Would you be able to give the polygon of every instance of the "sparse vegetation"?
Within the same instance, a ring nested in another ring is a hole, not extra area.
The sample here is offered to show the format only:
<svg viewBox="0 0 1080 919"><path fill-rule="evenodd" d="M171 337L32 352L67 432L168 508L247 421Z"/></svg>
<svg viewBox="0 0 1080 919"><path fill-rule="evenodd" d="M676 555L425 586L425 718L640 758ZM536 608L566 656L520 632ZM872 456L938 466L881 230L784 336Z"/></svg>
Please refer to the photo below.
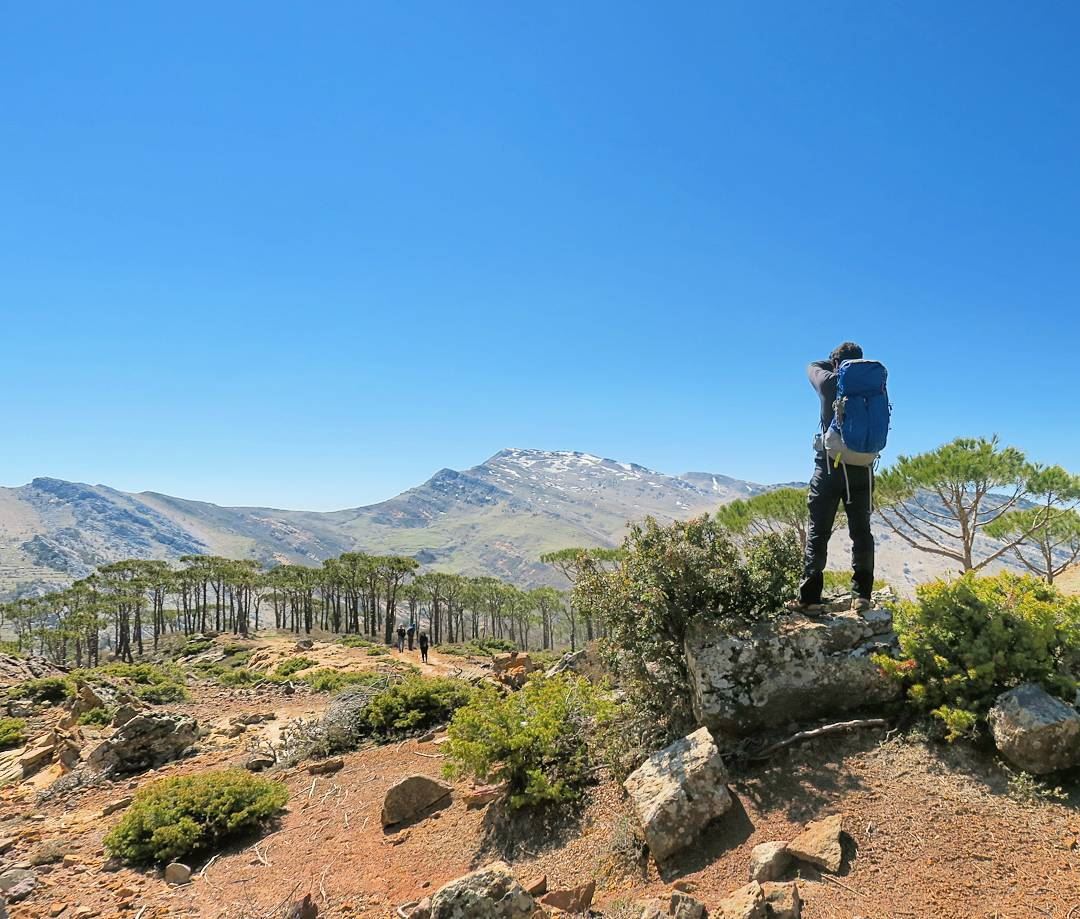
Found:
<svg viewBox="0 0 1080 919"><path fill-rule="evenodd" d="M104 726L110 723L115 713L115 709L105 706L99 706L83 713L77 718L79 725L90 726Z"/></svg>
<svg viewBox="0 0 1080 919"><path fill-rule="evenodd" d="M348 672L336 670L332 668L320 668L304 674L298 678L311 688L313 692L322 693L337 693L350 686L360 684L368 684L380 681L383 677L379 674L370 672Z"/></svg>
<svg viewBox="0 0 1080 919"><path fill-rule="evenodd" d="M121 821L104 839L107 851L129 863L140 865L161 864L191 856L204 856L218 849L225 840L254 830L284 807L289 796L284 784L253 776L241 770L224 770L159 780L139 791Z"/></svg>
<svg viewBox="0 0 1080 919"><path fill-rule="evenodd" d="M534 677L519 691L503 696L493 689L484 689L468 704L458 710L450 723L446 771L449 776L471 775L483 782L504 781L508 784L510 806L515 809L551 803L564 804L577 800L591 776L592 756L589 740L598 723L610 715L610 706L590 683L573 676L562 675L552 678Z"/></svg>
<svg viewBox="0 0 1080 919"><path fill-rule="evenodd" d="M318 662L310 658L304 656L288 657L276 666L274 673L278 678L287 678L303 670L316 667Z"/></svg>
<svg viewBox="0 0 1080 919"><path fill-rule="evenodd" d="M0 750L21 746L25 740L25 719L10 717L0 717Z"/></svg>
<svg viewBox="0 0 1080 919"><path fill-rule="evenodd" d="M15 699L28 699L34 702L45 702L55 704L63 702L73 697L75 692L75 687L72 680L64 677L42 677L24 681L11 687L7 693L8 698Z"/></svg>
<svg viewBox="0 0 1080 919"><path fill-rule="evenodd" d="M153 704L166 704L185 701L190 698L189 693L182 684L171 682L163 682L147 685L140 685L135 688L134 693L140 700Z"/></svg>
<svg viewBox="0 0 1080 919"><path fill-rule="evenodd" d="M876 661L886 672L904 683L909 701L918 712L931 714L946 730L947 740L976 735L997 695L1020 682L1033 681L1064 698L1071 699L1077 686L1064 663L1080 651L1080 599L1065 597L1040 579L1006 573L981 578L970 572L955 581L939 581L919 587L917 601L900 604L894 618L903 657L897 660L881 655Z"/></svg>

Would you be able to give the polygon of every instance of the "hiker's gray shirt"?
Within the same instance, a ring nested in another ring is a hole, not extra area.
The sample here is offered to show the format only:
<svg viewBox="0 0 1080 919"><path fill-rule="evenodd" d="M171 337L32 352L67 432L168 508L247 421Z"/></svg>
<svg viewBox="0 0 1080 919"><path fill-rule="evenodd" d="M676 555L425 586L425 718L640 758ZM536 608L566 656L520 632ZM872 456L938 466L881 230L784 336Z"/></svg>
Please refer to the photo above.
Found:
<svg viewBox="0 0 1080 919"><path fill-rule="evenodd" d="M822 431L827 430L833 420L834 412L834 406L837 390L837 375L833 368L832 360L811 362L807 369L807 375L811 384L817 392L821 401L820 418Z"/></svg>

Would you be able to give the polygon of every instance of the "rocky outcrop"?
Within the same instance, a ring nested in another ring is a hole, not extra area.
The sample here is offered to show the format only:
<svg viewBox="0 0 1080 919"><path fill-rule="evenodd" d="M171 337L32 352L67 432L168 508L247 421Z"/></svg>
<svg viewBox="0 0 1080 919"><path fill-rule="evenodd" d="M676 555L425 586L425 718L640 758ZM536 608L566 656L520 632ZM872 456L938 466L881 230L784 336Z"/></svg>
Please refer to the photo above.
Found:
<svg viewBox="0 0 1080 919"><path fill-rule="evenodd" d="M759 730L887 702L897 698L900 691L896 683L886 678L871 659L876 651L890 652L896 645L890 612L880 604L861 614L841 608L838 603L816 619L795 613L752 625L740 632L699 620L690 628L685 646L696 718L716 733L742 735Z"/></svg>
<svg viewBox="0 0 1080 919"><path fill-rule="evenodd" d="M1075 708L1052 696L1036 684L1027 683L1008 691L999 696L989 714L989 724L998 749L1012 764L1025 771L1039 775L1074 766L1080 763L1080 715Z"/></svg>
<svg viewBox="0 0 1080 919"><path fill-rule="evenodd" d="M27 680L44 677L64 675L65 671L45 658L35 655L24 657L8 654L0 654L0 688L7 688Z"/></svg>
<svg viewBox="0 0 1080 919"><path fill-rule="evenodd" d="M707 824L731 808L733 800L726 786L728 777L718 750L708 729L702 728L652 756L628 777L624 784L641 822L646 840L654 857L659 861L692 844Z"/></svg>
<svg viewBox="0 0 1080 919"><path fill-rule="evenodd" d="M92 767L119 774L136 772L158 767L183 755L198 737L198 723L190 716L163 712L150 712L137 715L116 730L114 734L96 747L87 757L87 763Z"/></svg>
<svg viewBox="0 0 1080 919"><path fill-rule="evenodd" d="M452 786L424 775L414 775L405 778L391 786L386 793L382 809L381 818L384 827L406 822L413 820L424 813L435 804L450 797Z"/></svg>
<svg viewBox="0 0 1080 919"><path fill-rule="evenodd" d="M448 883L438 890L432 898L428 915L431 919L531 919L537 909L536 901L516 880L507 865L502 862L496 862Z"/></svg>

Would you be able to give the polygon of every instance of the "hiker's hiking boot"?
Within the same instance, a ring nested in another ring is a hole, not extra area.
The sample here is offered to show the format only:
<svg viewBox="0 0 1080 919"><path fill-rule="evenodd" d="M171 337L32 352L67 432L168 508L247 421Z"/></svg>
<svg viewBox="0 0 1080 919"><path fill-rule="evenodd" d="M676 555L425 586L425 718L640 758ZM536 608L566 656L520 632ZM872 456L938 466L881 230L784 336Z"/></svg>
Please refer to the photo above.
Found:
<svg viewBox="0 0 1080 919"><path fill-rule="evenodd" d="M872 601L867 598L860 597L852 599L850 608L852 612L862 613L868 611L872 608Z"/></svg>
<svg viewBox="0 0 1080 919"><path fill-rule="evenodd" d="M788 601L785 605L785 609L790 612L794 612L801 613L808 616L813 616L822 614L826 608L823 603L809 603L805 602L800 599L795 599Z"/></svg>

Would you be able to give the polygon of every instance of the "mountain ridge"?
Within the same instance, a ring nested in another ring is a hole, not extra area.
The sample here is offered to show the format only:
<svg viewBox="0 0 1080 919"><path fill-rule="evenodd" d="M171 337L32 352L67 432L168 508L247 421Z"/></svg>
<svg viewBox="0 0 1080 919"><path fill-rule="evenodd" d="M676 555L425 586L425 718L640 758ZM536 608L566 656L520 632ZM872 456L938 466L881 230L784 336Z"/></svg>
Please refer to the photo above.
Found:
<svg viewBox="0 0 1080 919"><path fill-rule="evenodd" d="M185 554L211 554L276 563L316 563L349 550L410 555L435 568L471 575L491 574L523 585L560 584L560 576L538 561L543 552L572 545L618 546L630 522L651 516L665 523L709 512L736 498L747 498L774 487L705 471L670 475L643 466L581 452L507 448L465 470L439 469L423 483L377 503L331 511L288 510L262 506L228 506L151 491L125 492L108 487L39 476L23 486L0 488L0 598L54 588L90 573L97 565L129 557L176 559ZM901 588L942 573L942 562L909 549L892 533L875 525L880 573ZM834 537L833 560L843 562L846 535Z"/></svg>

